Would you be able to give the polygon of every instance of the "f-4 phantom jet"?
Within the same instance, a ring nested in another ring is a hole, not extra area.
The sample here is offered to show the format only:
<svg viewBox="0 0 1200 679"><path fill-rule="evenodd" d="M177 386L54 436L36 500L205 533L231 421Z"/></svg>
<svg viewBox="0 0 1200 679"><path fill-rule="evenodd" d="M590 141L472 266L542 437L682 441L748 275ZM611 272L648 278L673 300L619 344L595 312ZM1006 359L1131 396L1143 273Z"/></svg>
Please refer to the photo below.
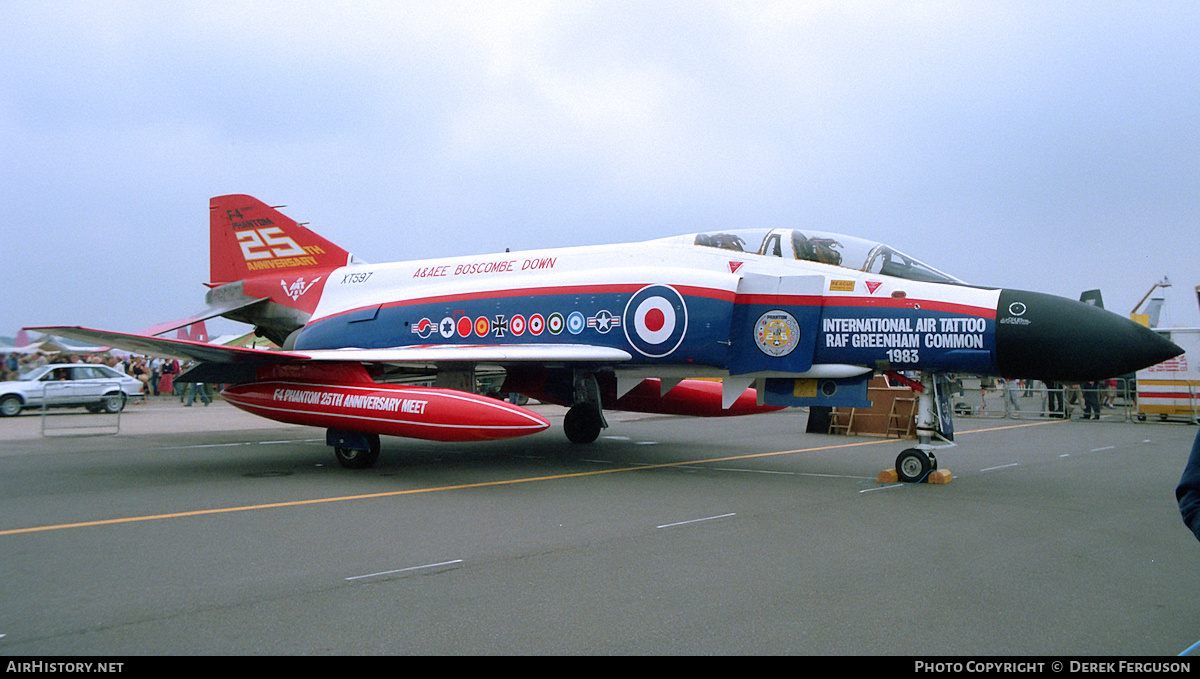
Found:
<svg viewBox="0 0 1200 679"><path fill-rule="evenodd" d="M604 410L719 416L754 413L795 406L858 407L869 405L867 385L875 373L918 373L917 445L900 453L896 467L902 481L919 481L938 465L934 450L954 439L944 375L953 373L1066 382L1112 378L1175 357L1183 350L1143 326L1091 305L1036 292L973 286L881 243L804 229L722 230L635 243L516 252L379 264L368 264L254 197L228 194L210 199L210 286L204 310L139 335L71 327L38 328L44 332L143 353L199 361L181 380L229 384L223 396L240 409L282 422L322 427L342 466L371 467L379 456L380 434L446 441L488 440L533 434L550 424L531 409L476 393L478 376L488 370L504 375L504 390L567 406L564 430L571 443L591 443L606 426ZM217 315L250 324L282 349L267 352L157 336Z"/></svg>

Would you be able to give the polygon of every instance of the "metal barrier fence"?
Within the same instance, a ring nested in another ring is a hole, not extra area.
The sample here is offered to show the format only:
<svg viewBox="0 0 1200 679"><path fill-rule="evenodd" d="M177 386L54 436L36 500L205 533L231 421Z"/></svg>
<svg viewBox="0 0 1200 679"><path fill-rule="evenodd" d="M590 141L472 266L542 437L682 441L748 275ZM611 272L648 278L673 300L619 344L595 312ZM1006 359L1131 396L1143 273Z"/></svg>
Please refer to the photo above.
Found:
<svg viewBox="0 0 1200 679"><path fill-rule="evenodd" d="M89 389L95 389L97 393L80 393L81 386L70 381L58 382L47 382L43 387L41 414L41 433L42 437L72 435L63 432L71 432L75 435L113 435L119 433L121 413L126 402L119 380L111 383L99 383L92 380ZM103 394L113 390L119 394L120 404L119 408L104 407ZM78 408L85 409L82 413Z"/></svg>
<svg viewBox="0 0 1200 679"><path fill-rule="evenodd" d="M971 377L964 377L952 387L951 400L956 415L1000 419L1082 419L1085 413L1097 419L1116 421L1146 420L1145 416L1138 413L1136 385L1135 381L1121 378L1102 382L1090 393L1081 385L1049 385L1039 381L1018 381ZM1092 409L1087 406L1090 399L1093 403Z"/></svg>

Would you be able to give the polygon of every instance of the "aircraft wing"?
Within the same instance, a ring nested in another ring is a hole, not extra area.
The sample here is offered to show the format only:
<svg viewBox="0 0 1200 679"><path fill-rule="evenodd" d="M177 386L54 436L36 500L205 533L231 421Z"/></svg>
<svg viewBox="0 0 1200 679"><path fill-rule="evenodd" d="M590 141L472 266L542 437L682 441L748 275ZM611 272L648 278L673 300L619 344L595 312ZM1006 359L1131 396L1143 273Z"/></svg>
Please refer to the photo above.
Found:
<svg viewBox="0 0 1200 679"><path fill-rule="evenodd" d="M615 348L578 344L451 345L424 345L379 349L348 348L344 349L291 351L267 351L209 344L187 340L171 339L69 326L28 328L62 337L95 342L136 353L213 363L281 363L307 361L386 363L400 366L429 367L449 363L490 363L501 364L526 363L616 363L632 360L628 352Z"/></svg>
<svg viewBox="0 0 1200 679"><path fill-rule="evenodd" d="M211 344L189 340L173 339L85 328L76 326L27 328L66 338L99 343L134 353L194 361L221 363L257 363L299 361L307 359L305 355L292 352L276 351L268 352L260 350Z"/></svg>

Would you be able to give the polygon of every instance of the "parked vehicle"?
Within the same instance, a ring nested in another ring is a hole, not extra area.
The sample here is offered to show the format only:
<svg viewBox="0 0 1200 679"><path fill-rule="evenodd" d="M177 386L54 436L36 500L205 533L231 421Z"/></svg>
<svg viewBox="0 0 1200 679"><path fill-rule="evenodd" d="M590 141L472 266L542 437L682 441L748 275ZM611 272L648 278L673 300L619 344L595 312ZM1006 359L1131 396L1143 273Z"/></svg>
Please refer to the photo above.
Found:
<svg viewBox="0 0 1200 679"><path fill-rule="evenodd" d="M1200 328L1155 328L1156 332L1185 349L1185 353L1159 364L1137 371L1137 419L1143 421L1150 415L1156 415L1163 421L1173 418L1180 418L1193 423L1200 423Z"/></svg>
<svg viewBox="0 0 1200 679"><path fill-rule="evenodd" d="M93 364L51 364L35 368L23 374L16 380L0 383L0 416L9 417L17 415L24 409L47 407L84 407L91 412L117 413L123 409L128 398L142 394L144 386L142 382L108 366Z"/></svg>

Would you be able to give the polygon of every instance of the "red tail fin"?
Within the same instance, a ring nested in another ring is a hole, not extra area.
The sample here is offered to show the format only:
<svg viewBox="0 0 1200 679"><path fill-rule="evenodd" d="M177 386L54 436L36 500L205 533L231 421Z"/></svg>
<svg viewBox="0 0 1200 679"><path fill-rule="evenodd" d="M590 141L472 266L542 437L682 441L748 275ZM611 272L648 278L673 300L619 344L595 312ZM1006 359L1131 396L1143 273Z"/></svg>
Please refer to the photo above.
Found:
<svg viewBox="0 0 1200 679"><path fill-rule="evenodd" d="M209 340L208 332L204 321L200 321L190 325L178 328L177 335L177 339L188 340L207 343Z"/></svg>
<svg viewBox="0 0 1200 679"><path fill-rule="evenodd" d="M244 195L225 195L210 199L210 279L213 286L269 274L293 274L315 269L329 270L356 261L350 253L297 223L273 208L252 197Z"/></svg>

